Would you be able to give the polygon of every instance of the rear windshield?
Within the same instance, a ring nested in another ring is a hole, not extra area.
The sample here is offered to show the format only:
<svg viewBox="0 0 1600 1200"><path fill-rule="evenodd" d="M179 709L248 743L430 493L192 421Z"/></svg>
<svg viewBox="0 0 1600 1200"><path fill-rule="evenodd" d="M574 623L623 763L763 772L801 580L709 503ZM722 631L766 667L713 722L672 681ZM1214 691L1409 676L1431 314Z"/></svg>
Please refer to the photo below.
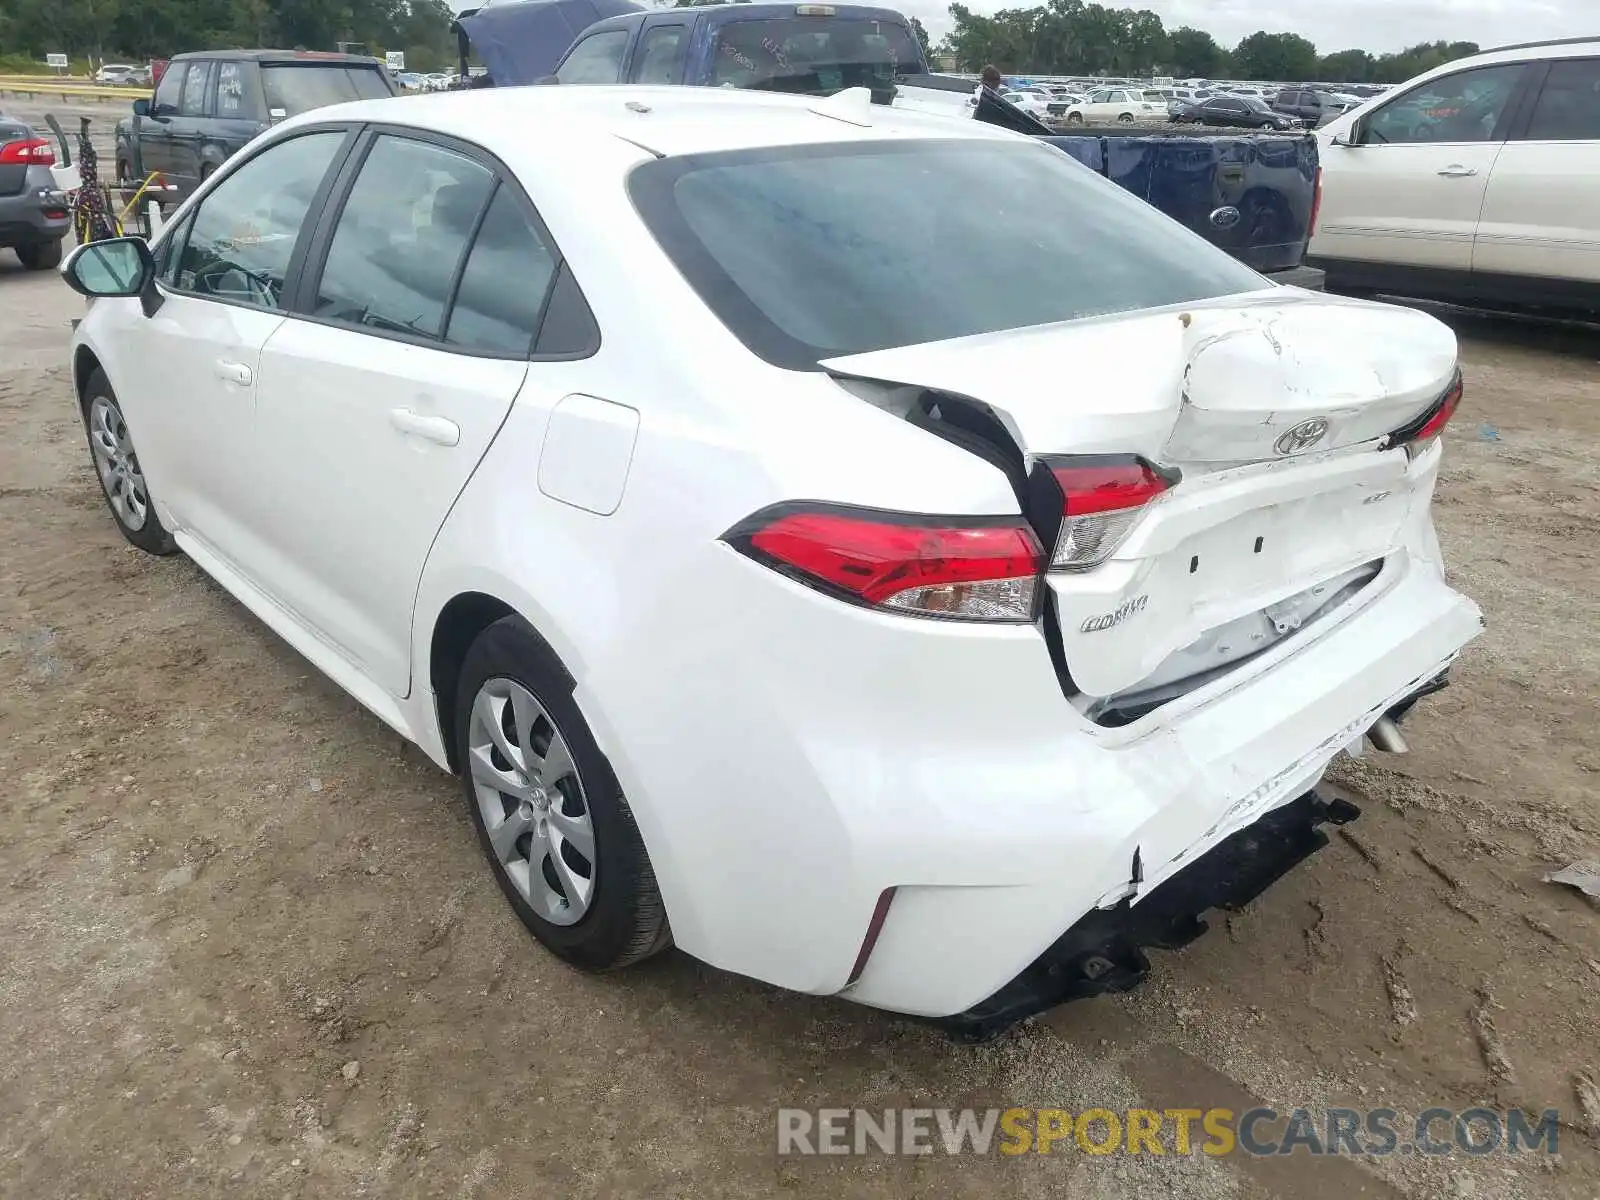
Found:
<svg viewBox="0 0 1600 1200"><path fill-rule="evenodd" d="M892 85L897 74L922 72L925 68L917 46L904 23L861 19L796 17L728 21L718 27L708 83L714 86L825 95L847 88L865 86L879 91Z"/></svg>
<svg viewBox="0 0 1600 1200"><path fill-rule="evenodd" d="M1125 191L1094 174L1048 143L917 140L837 144L671 157L641 165L630 175L629 190L646 224L703 300L751 350L777 365L803 370L828 357L1235 294L1266 287L1260 276Z"/></svg>
<svg viewBox="0 0 1600 1200"><path fill-rule="evenodd" d="M271 115L291 116L324 106L351 101L387 97L393 92L377 67L350 66L338 64L274 64L263 66L261 74L268 110Z"/></svg>

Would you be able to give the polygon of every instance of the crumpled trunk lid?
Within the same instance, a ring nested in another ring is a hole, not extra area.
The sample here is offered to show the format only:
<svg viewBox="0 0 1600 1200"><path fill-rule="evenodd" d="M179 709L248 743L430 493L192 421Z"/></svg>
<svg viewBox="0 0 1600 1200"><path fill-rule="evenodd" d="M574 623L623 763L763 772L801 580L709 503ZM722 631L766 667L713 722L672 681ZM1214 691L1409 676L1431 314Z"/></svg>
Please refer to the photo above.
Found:
<svg viewBox="0 0 1600 1200"><path fill-rule="evenodd" d="M1408 472L1404 454L1378 454L1383 438L1425 412L1451 384L1457 358L1454 334L1440 322L1414 310L1278 289L1173 309L1058 324L841 357L820 364L835 375L956 395L994 412L1031 468L1036 460L1075 455L1137 455L1183 476L1178 484L1149 505L1110 559L1086 571L1051 571L1048 580L1056 637L1074 687L1089 697L1114 697L1154 679L1170 684L1174 662L1193 661L1196 676L1209 674L1254 654L1315 616L1321 596L1342 594L1339 580L1394 553L1418 483Z"/></svg>

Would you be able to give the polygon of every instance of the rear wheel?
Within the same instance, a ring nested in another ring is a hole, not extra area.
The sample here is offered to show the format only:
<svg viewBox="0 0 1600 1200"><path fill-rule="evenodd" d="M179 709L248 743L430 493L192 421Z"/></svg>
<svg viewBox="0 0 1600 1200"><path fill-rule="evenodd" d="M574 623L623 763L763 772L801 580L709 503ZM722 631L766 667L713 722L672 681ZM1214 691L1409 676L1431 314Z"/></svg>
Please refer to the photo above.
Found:
<svg viewBox="0 0 1600 1200"><path fill-rule="evenodd" d="M1125 124L1133 124L1135 119L1132 113L1125 112L1119 114L1117 118L1118 123Z"/></svg>
<svg viewBox="0 0 1600 1200"><path fill-rule="evenodd" d="M666 915L644 845L620 786L573 699L574 683L546 643L520 617L510 616L490 625L467 651L457 692L454 733L467 803L483 849L505 895L527 928L551 951L575 965L593 971L615 969L648 957L671 942Z"/></svg>
<svg viewBox="0 0 1600 1200"><path fill-rule="evenodd" d="M24 267L30 270L44 270L58 266L62 257L62 249L61 240L57 240L16 247L16 255Z"/></svg>

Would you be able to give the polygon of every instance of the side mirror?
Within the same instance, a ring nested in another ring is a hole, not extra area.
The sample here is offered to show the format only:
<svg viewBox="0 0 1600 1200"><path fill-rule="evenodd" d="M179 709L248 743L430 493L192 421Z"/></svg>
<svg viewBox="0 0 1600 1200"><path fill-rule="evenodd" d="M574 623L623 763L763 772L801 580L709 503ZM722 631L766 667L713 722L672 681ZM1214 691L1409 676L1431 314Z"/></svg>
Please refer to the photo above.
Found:
<svg viewBox="0 0 1600 1200"><path fill-rule="evenodd" d="M140 98L132 101L132 110L135 115L141 117L146 117L150 116L151 110L151 101L147 98Z"/></svg>
<svg viewBox="0 0 1600 1200"><path fill-rule="evenodd" d="M560 82L558 75L554 74L549 74L535 79L535 85L558 85Z"/></svg>
<svg viewBox="0 0 1600 1200"><path fill-rule="evenodd" d="M1343 135L1335 135L1332 139L1333 145L1345 148L1353 148L1361 146L1364 142L1364 124L1361 120L1352 123Z"/></svg>
<svg viewBox="0 0 1600 1200"><path fill-rule="evenodd" d="M89 298L140 298L147 317L160 307L161 297L155 286L155 266L150 246L140 237L121 237L90 242L79 246L70 253L61 266L62 277L72 289Z"/></svg>

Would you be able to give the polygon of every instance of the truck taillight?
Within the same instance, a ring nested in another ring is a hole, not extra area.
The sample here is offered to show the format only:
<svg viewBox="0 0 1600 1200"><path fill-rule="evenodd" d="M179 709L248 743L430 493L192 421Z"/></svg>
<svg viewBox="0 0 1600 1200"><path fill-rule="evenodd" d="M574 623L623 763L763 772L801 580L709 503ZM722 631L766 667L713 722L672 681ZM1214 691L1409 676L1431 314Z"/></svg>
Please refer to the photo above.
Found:
<svg viewBox="0 0 1600 1200"><path fill-rule="evenodd" d="M1060 491L1062 517L1050 563L1052 569L1082 571L1102 564L1126 537L1149 504L1166 492L1178 480L1178 475L1164 472L1138 456L1099 455L1052 459L1045 464Z"/></svg>
<svg viewBox="0 0 1600 1200"><path fill-rule="evenodd" d="M1323 170L1319 165L1315 171L1313 199L1308 223L1307 236L1308 240L1315 235L1323 193Z"/></svg>
<svg viewBox="0 0 1600 1200"><path fill-rule="evenodd" d="M798 582L848 602L888 612L953 620L1030 623L1036 615L1044 551L1022 517L923 516L822 504L782 504L758 512L729 531L723 539L740 552Z"/></svg>
<svg viewBox="0 0 1600 1200"><path fill-rule="evenodd" d="M46 139L27 139L8 143L0 147L0 163L49 166L54 164L56 160L51 144Z"/></svg>
<svg viewBox="0 0 1600 1200"><path fill-rule="evenodd" d="M1458 367L1448 388L1428 410L1409 424L1391 434L1388 441L1388 447L1404 445L1410 458L1415 458L1428 448L1452 418L1460 404L1463 394L1463 380Z"/></svg>

